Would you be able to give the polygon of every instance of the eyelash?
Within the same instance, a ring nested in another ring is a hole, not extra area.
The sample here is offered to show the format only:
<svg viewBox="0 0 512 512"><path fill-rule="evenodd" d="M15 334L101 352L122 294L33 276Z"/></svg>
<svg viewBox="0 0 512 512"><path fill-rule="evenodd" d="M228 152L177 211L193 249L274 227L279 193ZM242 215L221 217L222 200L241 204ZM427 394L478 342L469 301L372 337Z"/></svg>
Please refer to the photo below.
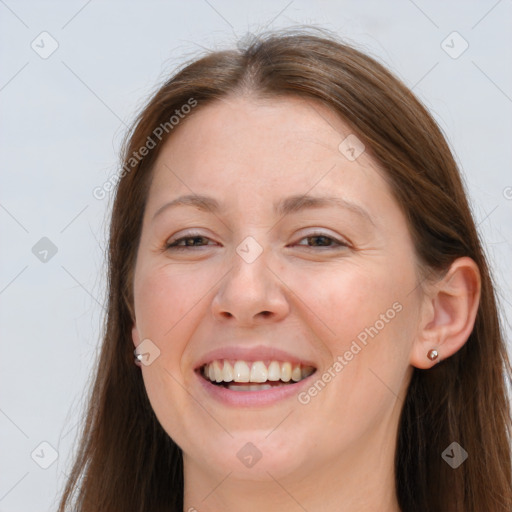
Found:
<svg viewBox="0 0 512 512"><path fill-rule="evenodd" d="M185 240L201 238L209 241L210 239L198 233L191 233L186 236L181 237L171 242L167 243L165 247L167 250L178 251L189 250L198 247L205 247L203 246L183 246L175 245ZM340 240L321 232L313 232L302 238L299 241L306 239L317 238L324 238L334 242L334 245L326 246L316 246L318 247L333 250L337 248L349 247L349 244L341 240ZM300 244L296 244L313 250L316 247L307 246Z"/></svg>
<svg viewBox="0 0 512 512"><path fill-rule="evenodd" d="M186 236L182 237L181 237L172 242L170 242L166 243L166 249L171 250L187 250L191 248L192 247L199 247L197 246L180 246L174 245L184 240L186 240L200 238L209 240L209 238L197 233L191 233Z"/></svg>

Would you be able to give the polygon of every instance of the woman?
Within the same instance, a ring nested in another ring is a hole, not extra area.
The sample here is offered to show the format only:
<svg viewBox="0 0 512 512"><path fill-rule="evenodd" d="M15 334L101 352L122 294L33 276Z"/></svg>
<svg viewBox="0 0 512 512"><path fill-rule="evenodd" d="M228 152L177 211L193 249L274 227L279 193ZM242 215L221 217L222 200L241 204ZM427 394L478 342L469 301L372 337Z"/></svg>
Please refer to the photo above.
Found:
<svg viewBox="0 0 512 512"><path fill-rule="evenodd" d="M139 116L127 141L112 214L109 260L109 300L105 336L79 452L61 503L61 511L75 499L74 511L176 511L289 510L506 512L512 509L512 491L509 431L511 419L505 386L511 375L490 275L455 162L436 123L409 90L376 61L327 35L293 30L256 39L245 49L211 53L183 68L158 91Z"/></svg>

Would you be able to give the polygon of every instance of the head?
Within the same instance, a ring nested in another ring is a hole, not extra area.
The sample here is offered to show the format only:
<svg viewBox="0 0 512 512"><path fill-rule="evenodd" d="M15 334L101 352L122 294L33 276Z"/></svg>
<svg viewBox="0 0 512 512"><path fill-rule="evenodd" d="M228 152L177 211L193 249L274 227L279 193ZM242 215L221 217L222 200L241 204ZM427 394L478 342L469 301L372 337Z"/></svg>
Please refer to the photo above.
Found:
<svg viewBox="0 0 512 512"><path fill-rule="evenodd" d="M430 115L406 87L373 59L329 37L293 32L261 38L245 49L212 53L187 65L163 86L140 114L127 141L112 214L109 262L109 308L102 356L94 391L98 404L90 410L82 458L86 460L86 443L96 450L89 460L91 476L106 468L127 467L123 484L99 482L81 497L92 502L110 485L138 507L182 506L184 469L200 468L205 475L234 473L239 480L260 481L270 473L278 479L305 478L326 464L350 465L366 446L381 445L395 459L394 485L402 510L506 510L510 503L510 461L506 434L510 419L502 372L510 370L500 330L492 284L458 170L445 139ZM239 391L226 397L222 387L211 384L224 361L264 361L267 372L272 360L296 370L298 383L279 388L287 397L260 403ZM455 472L440 456L456 440L471 456ZM240 449L249 446L262 459L252 467L240 463ZM133 366L133 349L150 354L140 368ZM493 440L485 450L480 446L482 437ZM433 348L439 354L436 360L426 356Z"/></svg>

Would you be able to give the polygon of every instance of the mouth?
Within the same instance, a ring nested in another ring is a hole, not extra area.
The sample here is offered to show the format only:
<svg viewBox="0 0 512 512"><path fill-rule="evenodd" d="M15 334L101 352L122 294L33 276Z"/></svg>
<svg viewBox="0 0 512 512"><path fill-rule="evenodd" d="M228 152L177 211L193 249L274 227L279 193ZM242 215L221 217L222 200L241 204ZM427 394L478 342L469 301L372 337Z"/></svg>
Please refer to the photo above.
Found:
<svg viewBox="0 0 512 512"><path fill-rule="evenodd" d="M201 366L196 370L204 380L218 387L239 392L261 392L279 387L292 386L312 375L317 369L312 366L295 362L275 360L260 360L256 361L217 359Z"/></svg>

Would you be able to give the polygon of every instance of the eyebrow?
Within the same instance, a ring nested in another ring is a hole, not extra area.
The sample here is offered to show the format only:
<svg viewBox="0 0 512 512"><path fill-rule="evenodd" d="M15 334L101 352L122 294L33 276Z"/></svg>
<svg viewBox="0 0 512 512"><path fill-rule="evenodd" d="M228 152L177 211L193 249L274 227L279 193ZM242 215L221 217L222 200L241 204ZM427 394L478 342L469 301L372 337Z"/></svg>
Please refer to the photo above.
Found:
<svg viewBox="0 0 512 512"><path fill-rule="evenodd" d="M341 197L327 196L293 195L281 200L274 204L274 212L280 216L284 216L302 211L307 209L333 207L343 208L357 214L374 225L375 224L371 216L364 208L359 205ZM173 208L181 206L190 206L211 213L219 213L224 210L216 199L212 197L203 195L194 194L181 196L161 206L153 216L153 220L164 211Z"/></svg>

